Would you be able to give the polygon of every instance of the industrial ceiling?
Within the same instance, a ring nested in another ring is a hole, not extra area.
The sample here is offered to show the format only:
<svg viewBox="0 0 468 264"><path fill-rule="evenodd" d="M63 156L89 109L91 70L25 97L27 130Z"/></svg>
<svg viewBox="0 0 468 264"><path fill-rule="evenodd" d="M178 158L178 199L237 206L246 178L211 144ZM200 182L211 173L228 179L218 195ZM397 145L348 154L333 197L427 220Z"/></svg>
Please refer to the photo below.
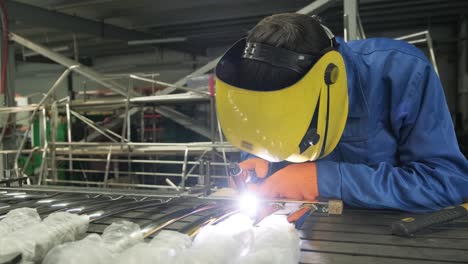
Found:
<svg viewBox="0 0 468 264"><path fill-rule="evenodd" d="M261 0L199 0L195 1L179 0L164 1L158 0L67 0L11 0L5 2L9 14L11 31L51 48L55 48L63 54L73 56L77 46L80 57L96 57L148 51L161 47L168 47L188 52L197 55L206 55L207 49L226 46L243 36L263 17L277 12L293 12L310 3L310 0L285 0L281 1ZM382 31L392 29L426 29L439 24L451 24L455 27L460 16L468 14L468 0L406 0L402 1L388 0L360 0L360 12L363 24L368 36L378 35ZM340 35L343 27L342 18L343 12L342 1L335 1L332 5L320 14L324 22ZM129 45L129 41L154 40L149 44ZM18 53L24 55L24 51L18 48Z"/></svg>

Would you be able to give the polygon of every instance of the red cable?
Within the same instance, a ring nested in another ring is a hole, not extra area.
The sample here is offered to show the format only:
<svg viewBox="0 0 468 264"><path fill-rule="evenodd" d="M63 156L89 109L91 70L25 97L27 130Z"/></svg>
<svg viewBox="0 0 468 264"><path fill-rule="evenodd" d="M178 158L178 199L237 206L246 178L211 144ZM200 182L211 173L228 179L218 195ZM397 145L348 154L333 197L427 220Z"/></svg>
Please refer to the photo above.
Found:
<svg viewBox="0 0 468 264"><path fill-rule="evenodd" d="M4 5L4 1L0 0L0 11L2 12L3 36L3 47L1 69L2 67L1 78L1 94L5 95L6 91L7 81L7 77L8 59L9 55L8 53L9 45L8 41L9 39L9 35L8 28L9 30L8 20L8 16Z"/></svg>

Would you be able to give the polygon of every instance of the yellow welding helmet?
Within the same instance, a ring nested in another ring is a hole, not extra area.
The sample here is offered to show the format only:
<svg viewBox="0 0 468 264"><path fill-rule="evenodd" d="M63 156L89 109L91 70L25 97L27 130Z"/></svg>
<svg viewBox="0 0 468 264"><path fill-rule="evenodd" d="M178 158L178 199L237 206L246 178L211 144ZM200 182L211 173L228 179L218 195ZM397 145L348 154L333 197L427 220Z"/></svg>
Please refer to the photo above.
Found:
<svg viewBox="0 0 468 264"><path fill-rule="evenodd" d="M233 146L269 161L278 161L287 160L293 162L301 162L323 158L335 148L341 137L346 121L348 113L348 95L346 71L343 57L336 49L330 48L315 58L306 54L299 54L292 51L257 43L248 43L245 38L233 45L220 60L216 67L216 109L223 133ZM282 65L293 70L303 62L309 60L310 65L304 72L302 78L289 86L276 89L262 89L261 91L241 86L238 81L239 69L242 59L253 59L276 65Z"/></svg>

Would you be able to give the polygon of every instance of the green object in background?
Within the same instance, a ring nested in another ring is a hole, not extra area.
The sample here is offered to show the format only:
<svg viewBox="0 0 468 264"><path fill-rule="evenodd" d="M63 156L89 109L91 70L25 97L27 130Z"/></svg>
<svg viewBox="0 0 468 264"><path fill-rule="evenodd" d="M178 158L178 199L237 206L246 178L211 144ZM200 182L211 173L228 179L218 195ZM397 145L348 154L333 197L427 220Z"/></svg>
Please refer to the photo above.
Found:
<svg viewBox="0 0 468 264"><path fill-rule="evenodd" d="M42 153L38 152L33 154L32 159L29 164L25 171L26 175L33 175L34 171L40 168L42 161ZM32 147L41 147L42 144L40 134L40 119L36 118L33 123L32 138ZM67 142L67 126L66 122L61 121L60 117L57 125L56 138L56 142ZM50 143L51 139L51 128L49 119L46 123L46 129L47 139ZM67 179L65 170L58 170L57 175L58 179L63 180ZM68 163L64 162L58 162L57 167L62 169L66 169ZM21 156L19 161L22 166L28 157L26 156Z"/></svg>

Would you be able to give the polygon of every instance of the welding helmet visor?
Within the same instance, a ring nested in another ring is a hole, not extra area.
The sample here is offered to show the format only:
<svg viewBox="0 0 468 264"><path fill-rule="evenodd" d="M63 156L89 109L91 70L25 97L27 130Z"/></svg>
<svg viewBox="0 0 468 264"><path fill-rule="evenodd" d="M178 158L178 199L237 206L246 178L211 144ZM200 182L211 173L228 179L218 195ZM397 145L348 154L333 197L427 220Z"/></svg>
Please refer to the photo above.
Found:
<svg viewBox="0 0 468 264"><path fill-rule="evenodd" d="M346 72L344 61L340 53L335 49L331 48L317 56L296 53L289 50L256 43L247 43L246 39L241 39L232 46L222 57L216 67L216 108L219 121L224 134L231 144L240 149L269 161L278 161L287 160L293 162L301 162L323 158L335 148L341 137L346 122L348 111L348 96ZM278 66L283 66L296 71L302 71L303 76L298 81L280 89L267 89L257 90L242 86L238 81L239 77L239 68L243 59L254 59Z"/></svg>

